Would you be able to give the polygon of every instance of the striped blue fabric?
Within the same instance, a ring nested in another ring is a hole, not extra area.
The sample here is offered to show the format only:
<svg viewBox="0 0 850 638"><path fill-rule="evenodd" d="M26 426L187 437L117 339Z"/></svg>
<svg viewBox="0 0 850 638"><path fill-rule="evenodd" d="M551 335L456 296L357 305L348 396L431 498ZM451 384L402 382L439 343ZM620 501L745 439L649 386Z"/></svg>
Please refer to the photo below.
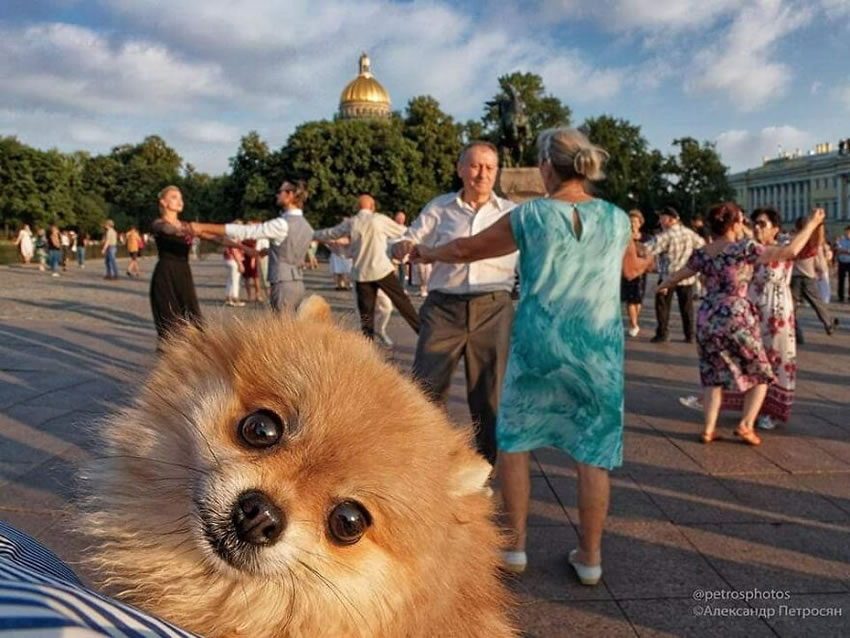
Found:
<svg viewBox="0 0 850 638"><path fill-rule="evenodd" d="M83 586L72 570L50 551L25 534L0 521L0 637L5 638L87 638L91 637L138 638L190 638L196 635L120 602L101 595Z"/></svg>

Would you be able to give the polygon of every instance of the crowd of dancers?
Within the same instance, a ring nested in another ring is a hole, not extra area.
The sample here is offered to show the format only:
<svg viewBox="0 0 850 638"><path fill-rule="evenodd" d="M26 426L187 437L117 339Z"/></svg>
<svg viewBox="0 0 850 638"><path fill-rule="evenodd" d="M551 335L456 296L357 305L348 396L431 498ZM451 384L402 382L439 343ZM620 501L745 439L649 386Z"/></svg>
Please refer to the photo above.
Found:
<svg viewBox="0 0 850 638"><path fill-rule="evenodd" d="M659 210L661 231L652 237L643 234L644 218L638 210L627 213L592 193L592 183L602 179L607 153L574 128L544 130L537 140L539 167L547 196L518 205L494 194L499 151L487 141L466 145L456 163L463 189L434 197L408 227L403 213L394 218L378 213L375 200L364 192L357 199L353 214L331 228L313 229L303 214L308 188L302 180L285 179L276 195L280 216L264 222L217 224L181 221L182 195L175 185L159 193L160 216L152 226L159 256L151 281L150 299L161 347L166 346L168 333L181 322L203 323L189 265L190 248L203 238L223 245L229 278L228 301L238 301L238 276L250 281L255 300L267 296L274 311L291 312L305 296L304 269L312 267L319 242L330 250L330 267L337 289L352 289L364 337L388 344L385 327L393 306L417 335L412 375L432 401L446 403L453 372L464 358L468 402L479 452L496 467L512 539L503 559L505 568L518 572L526 568L526 523L530 495L529 450L553 446L571 455L577 465L580 539L568 560L582 584L598 584L602 571L601 541L610 497L609 471L623 463L625 335L636 338L648 271L657 271L655 345L668 341L672 296L677 297L686 342L696 342L703 396L682 401L704 411L704 426L698 437L707 444L715 440L720 409L741 410L735 433L744 444L759 445L756 424L766 429L790 420L796 373L796 346L803 338L795 310L804 298L813 306L829 335L838 327L816 289L826 256L822 209L799 221L794 235L781 234L780 212L765 207L746 214L733 202L717 203L692 229L684 226L675 208ZM850 274L850 227L834 247L839 265L839 298L844 301L844 278ZM419 291L426 299L417 313L404 287L412 270L419 272ZM511 298L519 275L519 303ZM621 303L625 304L628 320L624 330Z"/></svg>

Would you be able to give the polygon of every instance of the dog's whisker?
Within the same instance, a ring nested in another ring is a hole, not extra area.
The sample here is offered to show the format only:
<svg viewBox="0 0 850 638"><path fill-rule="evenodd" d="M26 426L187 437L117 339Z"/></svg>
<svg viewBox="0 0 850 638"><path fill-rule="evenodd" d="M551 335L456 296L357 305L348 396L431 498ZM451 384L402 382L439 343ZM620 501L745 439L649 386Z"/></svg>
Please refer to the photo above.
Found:
<svg viewBox="0 0 850 638"><path fill-rule="evenodd" d="M210 473L206 470L185 464L172 461L166 461L150 457L126 454L118 454L116 455L103 455L95 457L96 460L121 459L121 458L145 461L171 466L178 467L192 471L207 477Z"/></svg>
<svg viewBox="0 0 850 638"><path fill-rule="evenodd" d="M357 575L362 575L362 572L343 562L336 560L331 557L325 556L319 553L313 552L293 544L294 549L309 556L323 561L332 566L338 566L344 568Z"/></svg>
<svg viewBox="0 0 850 638"><path fill-rule="evenodd" d="M362 613L340 589L329 579L316 569L297 557L296 561L317 578L320 582L326 586L337 599L353 621L355 620L350 610L355 611L369 629L369 633L373 634L371 625L366 617Z"/></svg>
<svg viewBox="0 0 850 638"><path fill-rule="evenodd" d="M160 399L167 406L183 417L188 424L202 437L206 446L213 458L217 466L221 468L221 464L209 440L204 433L201 427L187 414L167 398L161 396Z"/></svg>

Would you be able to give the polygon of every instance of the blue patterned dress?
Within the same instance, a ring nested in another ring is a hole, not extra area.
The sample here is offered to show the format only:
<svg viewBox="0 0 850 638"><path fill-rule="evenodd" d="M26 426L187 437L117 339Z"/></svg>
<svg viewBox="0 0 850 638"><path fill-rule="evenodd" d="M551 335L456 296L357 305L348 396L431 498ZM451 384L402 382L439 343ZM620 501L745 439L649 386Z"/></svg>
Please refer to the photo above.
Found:
<svg viewBox="0 0 850 638"><path fill-rule="evenodd" d="M501 451L520 452L548 446L560 448L582 463L609 469L622 465L624 386L624 336L619 298L623 256L632 233L627 213L608 202L597 199L577 204L539 198L523 204L511 212L512 231L519 250L521 295L512 330L510 351L497 421L497 439ZM577 238L572 225L574 207L578 210L582 225L581 238Z"/></svg>

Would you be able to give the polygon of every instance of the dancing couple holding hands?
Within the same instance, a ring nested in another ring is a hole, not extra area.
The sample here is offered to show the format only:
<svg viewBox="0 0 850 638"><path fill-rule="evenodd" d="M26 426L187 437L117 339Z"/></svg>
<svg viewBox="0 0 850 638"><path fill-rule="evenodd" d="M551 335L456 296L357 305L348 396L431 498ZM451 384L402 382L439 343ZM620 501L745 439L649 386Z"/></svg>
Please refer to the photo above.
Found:
<svg viewBox="0 0 850 638"><path fill-rule="evenodd" d="M544 131L537 140L539 167L548 196L521 204L480 233L441 244L439 237L428 243L398 247L396 257L407 250L416 261L465 263L519 252L520 297L511 334L510 349L495 429L499 452L497 467L513 543L502 559L507 570L520 572L526 567L526 526L530 493L529 450L553 446L566 452L577 462L580 527L580 546L569 553L569 562L584 585L596 585L601 577L601 539L609 503L610 488L608 471L622 464L624 404L624 341L619 294L621 275L631 279L645 271L652 261L638 256L628 215L614 205L589 194L589 183L602 179L607 153L576 130L563 128Z"/></svg>
<svg viewBox="0 0 850 638"><path fill-rule="evenodd" d="M704 388L704 430L700 438L705 444L717 439L716 426L725 391L743 393L742 416L734 433L748 444L759 445L761 441L753 428L775 373L763 342L759 308L748 293L755 266L792 260L801 252L826 217L823 209L815 208L800 231L785 245L764 245L746 236L743 211L734 203L728 202L712 206L706 218L714 241L693 253L686 266L660 284L659 293L668 295L678 282L698 274L704 276L705 294L697 315L697 337L701 383Z"/></svg>

